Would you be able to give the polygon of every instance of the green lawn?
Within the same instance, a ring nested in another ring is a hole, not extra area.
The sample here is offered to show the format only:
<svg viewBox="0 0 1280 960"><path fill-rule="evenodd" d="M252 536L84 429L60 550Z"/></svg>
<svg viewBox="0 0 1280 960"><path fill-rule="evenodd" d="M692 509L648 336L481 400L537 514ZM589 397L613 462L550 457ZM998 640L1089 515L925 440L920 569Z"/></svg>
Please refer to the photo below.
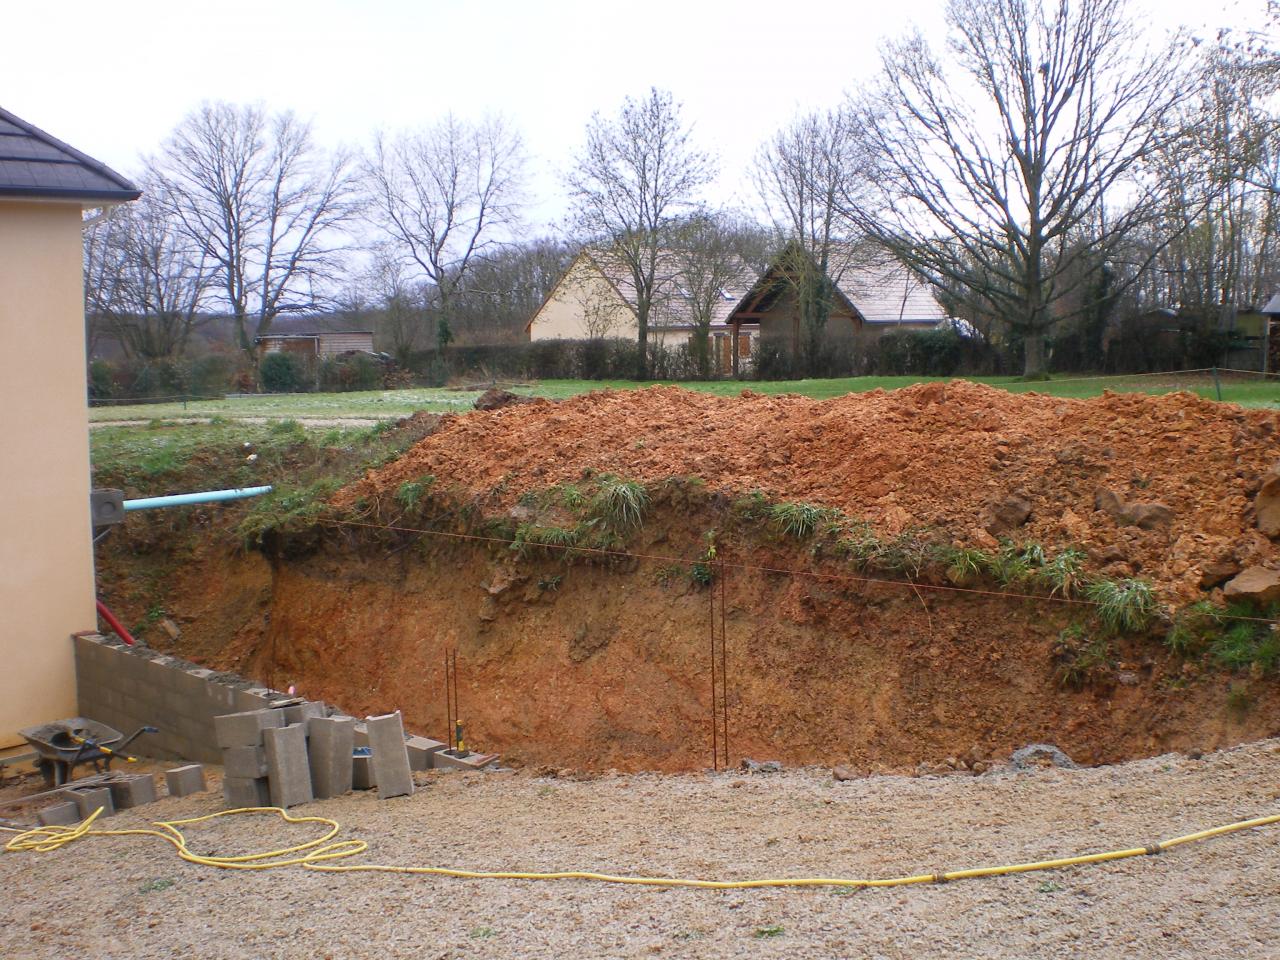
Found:
<svg viewBox="0 0 1280 960"><path fill-rule="evenodd" d="M479 392L444 389L417 388L408 390L247 396L183 403L145 404L96 407L90 410L90 421L171 419L185 417L240 419L258 417L273 419L382 418L401 417L419 410L438 412L469 410ZM1218 395L1211 374L1169 375L1085 378L1072 376L1044 382L1024 383L1013 377L971 378L1013 392L1033 391L1066 397L1095 397L1105 391L1162 393L1185 389L1211 399ZM794 393L820 399L881 388L889 390L939 378L901 377L868 377L766 382L744 381L689 382L676 385L722 396L736 395L744 389L766 394ZM1263 381L1260 377L1228 377L1221 377L1221 399L1247 406L1280 408L1280 380ZM516 393L559 399L602 388L635 389L655 385L633 381L546 380L535 385L514 387Z"/></svg>

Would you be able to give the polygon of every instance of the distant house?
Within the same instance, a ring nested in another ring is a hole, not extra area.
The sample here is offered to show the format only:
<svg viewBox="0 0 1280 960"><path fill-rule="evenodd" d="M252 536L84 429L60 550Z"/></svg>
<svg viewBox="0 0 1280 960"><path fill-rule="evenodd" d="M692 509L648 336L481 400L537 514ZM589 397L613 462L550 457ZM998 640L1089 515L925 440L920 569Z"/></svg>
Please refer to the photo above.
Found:
<svg viewBox="0 0 1280 960"><path fill-rule="evenodd" d="M625 265L606 250L583 248L524 328L531 341L619 338L634 339L638 333L635 286ZM692 336L697 328L689 294L680 283L675 254L668 251L661 255L662 290L652 306L648 332L652 341L671 345ZM743 264L722 288L712 314L709 332L714 357L729 358L728 338L732 332L740 337L742 350L749 357L753 325L732 331L727 321L729 313L750 288L755 274Z"/></svg>
<svg viewBox="0 0 1280 960"><path fill-rule="evenodd" d="M1274 295L1259 311L1269 319L1264 331L1265 335L1265 343L1264 354L1266 358L1265 372L1273 372L1280 371L1280 290Z"/></svg>
<svg viewBox="0 0 1280 960"><path fill-rule="evenodd" d="M0 472L0 498L7 508L0 542L0 605L6 621L0 644L5 669L0 678L0 754L23 742L19 729L77 714L77 691L71 634L96 628L94 565L91 539L90 472L85 367L85 326L82 258L84 225L114 206L140 197L138 188L111 169L7 111L0 109L0 351L9 361L0 382L0 434L4 439L4 465Z"/></svg>
<svg viewBox="0 0 1280 960"><path fill-rule="evenodd" d="M262 335L254 339L260 359L269 353L290 353L309 366L328 358L351 352L374 353L373 331L345 331Z"/></svg>
<svg viewBox="0 0 1280 960"><path fill-rule="evenodd" d="M883 251L852 244L840 244L831 252L827 275L831 283L831 310L822 335L830 343L849 342L862 333L882 333L889 330L931 330L948 319L946 312L932 294L931 288ZM794 357L800 351L803 335L797 291L801 270L818 271L813 256L794 242L783 249L725 319L731 330L752 329L763 343L774 344L783 352Z"/></svg>
<svg viewBox="0 0 1280 960"><path fill-rule="evenodd" d="M948 318L927 287L900 264L880 252L853 245L839 245L828 270L834 299L824 334L829 341L851 340L863 330L931 329ZM790 355L799 349L801 333L795 278L798 256L809 256L795 243L783 249L762 275L743 265L723 288L710 325L711 357L722 374L736 373L748 367L757 342L773 342ZM525 327L532 341L561 339L574 340L611 337L635 338L637 329L634 287L627 270L604 250L583 249ZM650 338L669 344L694 335L695 325L687 293L681 288L673 254L667 253L665 274L670 278L650 317Z"/></svg>

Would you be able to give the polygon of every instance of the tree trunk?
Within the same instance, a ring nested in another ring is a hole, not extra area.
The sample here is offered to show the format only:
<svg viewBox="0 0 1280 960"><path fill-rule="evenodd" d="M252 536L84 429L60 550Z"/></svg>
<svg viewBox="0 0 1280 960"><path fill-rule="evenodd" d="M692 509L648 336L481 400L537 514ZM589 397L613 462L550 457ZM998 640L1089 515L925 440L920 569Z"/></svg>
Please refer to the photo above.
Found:
<svg viewBox="0 0 1280 960"><path fill-rule="evenodd" d="M637 380L645 382L648 378L648 310L646 306L638 311L638 336L639 354L637 362Z"/></svg>
<svg viewBox="0 0 1280 960"><path fill-rule="evenodd" d="M1024 380L1042 379L1046 378L1047 374L1045 355L1045 334L1041 329L1026 335L1024 339L1024 367L1023 376Z"/></svg>

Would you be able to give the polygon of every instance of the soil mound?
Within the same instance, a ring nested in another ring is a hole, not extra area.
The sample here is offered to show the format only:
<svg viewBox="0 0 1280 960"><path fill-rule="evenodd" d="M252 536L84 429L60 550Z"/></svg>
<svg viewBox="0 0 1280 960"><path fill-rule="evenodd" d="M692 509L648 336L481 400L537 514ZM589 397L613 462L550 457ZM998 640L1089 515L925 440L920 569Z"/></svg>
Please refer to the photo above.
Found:
<svg viewBox="0 0 1280 960"><path fill-rule="evenodd" d="M592 470L650 483L675 476L700 477L710 488L732 495L759 489L771 498L833 506L890 534L912 527L940 528L957 543L993 546L996 536L1087 548L1095 565L1117 576L1142 575L1183 600L1199 594L1203 569L1275 563L1275 545L1255 527L1252 501L1275 457L1279 414L1207 401L1185 392L1160 396L1110 393L1085 401L1030 394L1017 395L965 380L816 400L793 395L718 397L671 387L595 392L554 404L519 406L443 419L438 430L394 461L338 493L336 507L394 492L400 484L430 474L445 488L488 496L494 506L509 506L525 491L580 479Z"/></svg>

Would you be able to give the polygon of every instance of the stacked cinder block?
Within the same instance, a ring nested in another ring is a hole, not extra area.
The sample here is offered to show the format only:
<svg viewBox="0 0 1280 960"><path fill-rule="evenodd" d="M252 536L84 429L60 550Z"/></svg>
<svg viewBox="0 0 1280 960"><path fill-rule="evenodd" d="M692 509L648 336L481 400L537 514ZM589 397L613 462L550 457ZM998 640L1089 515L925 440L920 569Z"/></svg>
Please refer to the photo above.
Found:
<svg viewBox="0 0 1280 960"><path fill-rule="evenodd" d="M217 716L214 720L216 742L223 751L223 759L227 766L223 781L224 800L229 808L266 806L272 803L268 782L269 768L267 764L264 731L283 728L285 721L283 711L259 709Z"/></svg>
<svg viewBox="0 0 1280 960"><path fill-rule="evenodd" d="M236 678L204 669L173 657L162 656L144 648L127 646L95 634L85 634L75 637L75 653L80 714L113 727L127 735L145 724L157 727L160 733L142 735L130 745L133 752L162 759L185 759L215 764L221 760L221 747L216 738L214 717L268 707L279 695Z"/></svg>

